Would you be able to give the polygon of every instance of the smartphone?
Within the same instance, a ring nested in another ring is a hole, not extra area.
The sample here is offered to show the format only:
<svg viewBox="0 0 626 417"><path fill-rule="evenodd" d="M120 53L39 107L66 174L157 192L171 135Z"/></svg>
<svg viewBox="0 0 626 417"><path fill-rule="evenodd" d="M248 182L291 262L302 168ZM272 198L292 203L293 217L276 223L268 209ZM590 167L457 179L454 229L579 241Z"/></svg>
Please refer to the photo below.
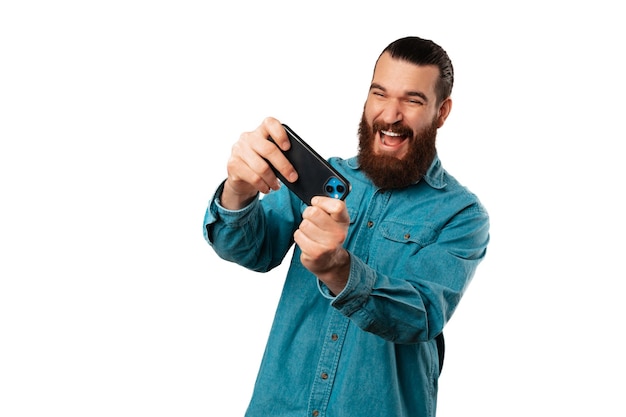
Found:
<svg viewBox="0 0 626 417"><path fill-rule="evenodd" d="M315 196L326 196L339 199L344 200L351 190L351 185L348 180L344 177L312 148L303 140L287 125L283 124L291 145L287 151L282 151L283 153L293 166L298 174L298 178L295 182L291 183L270 164L274 172L284 185L286 186L306 204L311 206L311 199ZM274 142L270 136L269 140Z"/></svg>

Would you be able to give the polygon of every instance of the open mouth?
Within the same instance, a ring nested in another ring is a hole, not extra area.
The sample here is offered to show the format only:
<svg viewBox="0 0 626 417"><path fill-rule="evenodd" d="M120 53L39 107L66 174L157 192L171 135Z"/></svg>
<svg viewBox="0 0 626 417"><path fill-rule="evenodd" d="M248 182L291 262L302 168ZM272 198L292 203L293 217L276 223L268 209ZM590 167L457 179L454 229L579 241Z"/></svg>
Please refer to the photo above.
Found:
<svg viewBox="0 0 626 417"><path fill-rule="evenodd" d="M391 131L385 130L380 130L379 133L381 142L384 146L394 148L400 146L408 137L403 134Z"/></svg>

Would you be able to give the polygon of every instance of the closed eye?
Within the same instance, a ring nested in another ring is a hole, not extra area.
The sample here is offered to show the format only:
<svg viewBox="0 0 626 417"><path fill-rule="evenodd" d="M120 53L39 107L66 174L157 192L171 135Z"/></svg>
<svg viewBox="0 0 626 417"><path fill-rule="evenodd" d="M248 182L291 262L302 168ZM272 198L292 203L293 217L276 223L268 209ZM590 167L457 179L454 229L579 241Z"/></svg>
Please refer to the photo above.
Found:
<svg viewBox="0 0 626 417"><path fill-rule="evenodd" d="M381 97L384 97L386 93L386 89L382 86L376 83L372 83L370 87L370 92L374 95Z"/></svg>
<svg viewBox="0 0 626 417"><path fill-rule="evenodd" d="M427 97L424 93L417 91L415 92L408 92L407 95L409 101L413 103L414 102L418 104L424 104L428 102L428 98Z"/></svg>

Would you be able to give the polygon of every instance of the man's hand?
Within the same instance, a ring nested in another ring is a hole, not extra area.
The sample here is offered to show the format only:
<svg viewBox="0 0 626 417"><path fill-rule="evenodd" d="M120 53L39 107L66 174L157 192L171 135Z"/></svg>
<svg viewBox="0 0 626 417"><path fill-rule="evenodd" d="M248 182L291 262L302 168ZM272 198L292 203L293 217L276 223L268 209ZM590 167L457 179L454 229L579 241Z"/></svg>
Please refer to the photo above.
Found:
<svg viewBox="0 0 626 417"><path fill-rule="evenodd" d="M221 204L227 209L241 209L251 202L258 192L267 193L280 187L279 181L267 161L275 167L289 180L293 182L297 179L297 174L293 167L285 157L280 150L287 150L291 146L285 131L280 122L273 118L266 118L256 130L242 134L237 142L233 145L230 157L227 164L228 177L225 183L223 192L220 198ZM266 140L271 136L276 143Z"/></svg>
<svg viewBox="0 0 626 417"><path fill-rule="evenodd" d="M350 258L348 252L342 247L347 236L349 225L349 217L344 201L327 197L313 197L311 206L307 207L303 213L303 220L294 234L295 241L299 246L302 252L301 257L302 264L322 281L334 295L339 294L345 286L349 277L350 265Z"/></svg>

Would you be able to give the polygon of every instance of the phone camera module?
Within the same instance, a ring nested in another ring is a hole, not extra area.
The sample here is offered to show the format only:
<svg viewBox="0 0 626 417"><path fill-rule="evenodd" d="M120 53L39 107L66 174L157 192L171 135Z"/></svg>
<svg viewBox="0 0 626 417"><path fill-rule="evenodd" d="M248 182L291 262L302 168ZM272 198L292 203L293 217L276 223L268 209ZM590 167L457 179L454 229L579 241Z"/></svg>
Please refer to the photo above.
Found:
<svg viewBox="0 0 626 417"><path fill-rule="evenodd" d="M346 186L339 179L335 177L331 177L327 182L324 188L328 196L333 198L340 199L345 195L346 191Z"/></svg>

